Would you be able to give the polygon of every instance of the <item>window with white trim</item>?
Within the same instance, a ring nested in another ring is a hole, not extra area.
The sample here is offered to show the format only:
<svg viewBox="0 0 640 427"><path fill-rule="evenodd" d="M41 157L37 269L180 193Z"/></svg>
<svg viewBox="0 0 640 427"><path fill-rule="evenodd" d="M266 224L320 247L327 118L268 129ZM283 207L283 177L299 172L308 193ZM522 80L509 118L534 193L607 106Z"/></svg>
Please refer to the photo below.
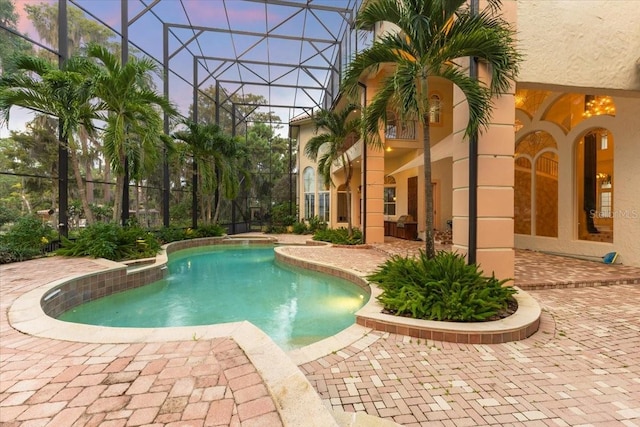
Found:
<svg viewBox="0 0 640 427"><path fill-rule="evenodd" d="M315 180L315 170L311 167L306 167L303 172L304 194L304 218L308 219L312 218L315 214L315 187L316 189Z"/></svg>
<svg viewBox="0 0 640 427"><path fill-rule="evenodd" d="M384 182L384 215L392 216L396 214L396 183L395 178L391 176L386 176Z"/></svg>

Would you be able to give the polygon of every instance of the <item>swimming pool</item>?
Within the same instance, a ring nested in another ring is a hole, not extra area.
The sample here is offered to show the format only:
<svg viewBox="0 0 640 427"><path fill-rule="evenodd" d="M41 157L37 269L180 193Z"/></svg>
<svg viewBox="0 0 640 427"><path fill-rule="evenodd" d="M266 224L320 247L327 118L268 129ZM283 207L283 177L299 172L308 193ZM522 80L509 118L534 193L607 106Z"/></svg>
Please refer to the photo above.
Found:
<svg viewBox="0 0 640 427"><path fill-rule="evenodd" d="M168 264L169 275L165 278L145 286L114 294L78 306L62 314L58 319L71 322L118 327L164 327L215 324L247 320L263 330L284 350L298 348L331 336L353 324L355 320L355 312L367 302L369 294L355 284L335 277L282 265L274 261L274 250L272 246L255 246L223 245L187 249L171 254Z"/></svg>

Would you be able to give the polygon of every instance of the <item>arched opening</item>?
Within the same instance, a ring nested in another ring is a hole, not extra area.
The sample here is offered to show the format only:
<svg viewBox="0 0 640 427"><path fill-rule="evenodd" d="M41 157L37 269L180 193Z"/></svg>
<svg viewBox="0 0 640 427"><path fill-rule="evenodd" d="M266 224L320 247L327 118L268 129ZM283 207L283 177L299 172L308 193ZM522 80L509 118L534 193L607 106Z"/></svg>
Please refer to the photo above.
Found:
<svg viewBox="0 0 640 427"><path fill-rule="evenodd" d="M429 100L429 118L430 124L434 124L438 125L441 124L441 99L439 95L434 93L435 94L430 95Z"/></svg>
<svg viewBox="0 0 640 427"><path fill-rule="evenodd" d="M551 237L558 237L558 164L557 143L551 135L543 131L536 131L525 135L516 145L515 176L514 219L515 233L521 234Z"/></svg>
<svg viewBox="0 0 640 427"><path fill-rule="evenodd" d="M614 209L613 203L614 185L613 175L614 147L614 141L613 136L607 129L600 128L589 131L577 141L575 148L576 193L578 202L577 211L578 239L583 240L606 242L613 243Z"/></svg>

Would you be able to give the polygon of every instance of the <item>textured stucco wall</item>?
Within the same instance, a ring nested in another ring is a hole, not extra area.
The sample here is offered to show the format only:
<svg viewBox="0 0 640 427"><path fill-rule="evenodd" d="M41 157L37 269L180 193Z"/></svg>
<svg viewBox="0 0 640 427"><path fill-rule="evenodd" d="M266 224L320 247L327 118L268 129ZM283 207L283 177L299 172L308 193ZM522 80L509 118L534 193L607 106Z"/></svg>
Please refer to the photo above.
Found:
<svg viewBox="0 0 640 427"><path fill-rule="evenodd" d="M304 218L304 184L303 175L306 167L311 166L314 170L317 183L318 177L316 164L307 157L304 153L306 142L315 135L314 131L315 129L311 119L295 123L299 126L298 145L298 177L299 175L298 184L298 197L299 217ZM317 192L316 195L316 200L315 207L316 211L313 215L317 214Z"/></svg>
<svg viewBox="0 0 640 427"><path fill-rule="evenodd" d="M618 0L614 1L598 0L583 1L567 0L522 0L517 2L517 25L519 48L525 56L518 79L519 82L548 84L564 86L635 90L640 90L640 3L636 0Z"/></svg>
<svg viewBox="0 0 640 427"><path fill-rule="evenodd" d="M515 238L516 247L543 251L599 257L610 251L616 251L620 253L619 262L640 267L640 174L637 169L640 159L640 125L637 118L640 117L640 97L614 97L616 108L616 117L601 116L582 122L566 135L560 131L551 131L558 144L560 180L559 187L558 238L539 237L517 234ZM585 133L594 128L607 128L612 134L615 140L613 166L614 198L614 234L613 243L591 242L578 239L577 224L577 215L580 209L577 199L575 180L575 143Z"/></svg>

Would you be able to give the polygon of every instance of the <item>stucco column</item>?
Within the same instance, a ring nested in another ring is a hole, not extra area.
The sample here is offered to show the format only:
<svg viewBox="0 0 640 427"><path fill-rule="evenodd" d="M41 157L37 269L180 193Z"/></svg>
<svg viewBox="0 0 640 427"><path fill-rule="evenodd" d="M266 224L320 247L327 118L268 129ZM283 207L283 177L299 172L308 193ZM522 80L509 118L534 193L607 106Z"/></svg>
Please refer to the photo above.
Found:
<svg viewBox="0 0 640 427"><path fill-rule="evenodd" d="M381 148L363 147L366 152L366 168L364 172L366 175L366 198L364 202L366 205L366 243L379 243L384 242L384 152Z"/></svg>
<svg viewBox="0 0 640 427"><path fill-rule="evenodd" d="M514 128L515 116L514 85L509 93L494 99L494 109L489 127L480 134L478 140L477 236L476 262L487 276L493 272L499 279L514 278L514 164L514 149L515 137ZM469 211L469 150L468 139L462 138L468 118L468 107L461 90L454 89L454 133L457 137L454 144L453 157L453 250L466 254L468 249ZM483 78L483 71L481 67L479 78Z"/></svg>

